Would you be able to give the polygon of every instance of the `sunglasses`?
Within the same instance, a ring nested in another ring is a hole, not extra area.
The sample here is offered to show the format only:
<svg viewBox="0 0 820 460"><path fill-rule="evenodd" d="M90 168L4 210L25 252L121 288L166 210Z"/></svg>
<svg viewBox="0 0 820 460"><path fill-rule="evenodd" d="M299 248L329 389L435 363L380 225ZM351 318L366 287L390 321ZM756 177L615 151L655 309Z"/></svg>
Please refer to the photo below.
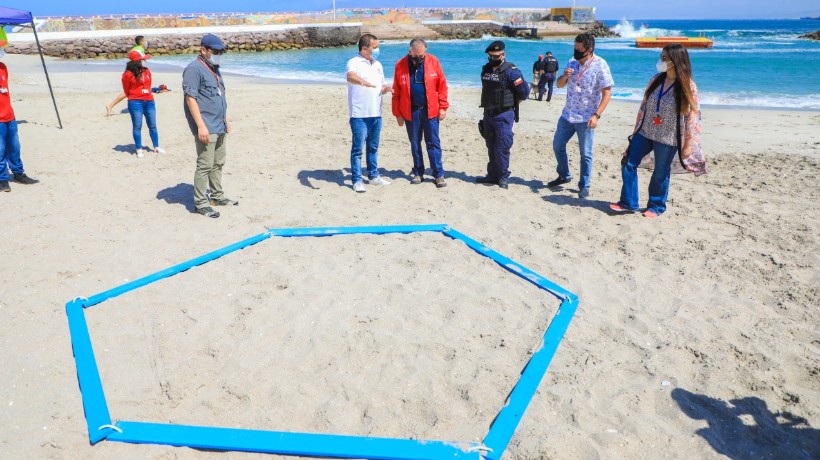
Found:
<svg viewBox="0 0 820 460"><path fill-rule="evenodd" d="M217 55L221 55L225 53L227 51L225 50L216 50L212 48L207 48L212 54Z"/></svg>

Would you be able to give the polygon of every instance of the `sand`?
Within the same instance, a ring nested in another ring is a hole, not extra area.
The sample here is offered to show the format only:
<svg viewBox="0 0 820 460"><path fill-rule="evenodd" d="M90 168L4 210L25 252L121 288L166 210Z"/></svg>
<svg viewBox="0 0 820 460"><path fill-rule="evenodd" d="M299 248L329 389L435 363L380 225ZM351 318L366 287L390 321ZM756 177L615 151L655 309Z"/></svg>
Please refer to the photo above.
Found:
<svg viewBox="0 0 820 460"><path fill-rule="evenodd" d="M703 142L709 156L710 174L673 176L667 213L655 220L607 212L620 190L619 159L638 104L613 101L597 128L591 198L580 201L574 183L560 191L544 187L557 174L550 144L563 101L524 103L515 134L509 191L472 183L485 170L486 152L474 126L480 115L477 90L455 89L441 133L449 187L409 184L411 161L405 130L385 116L380 153L381 172L394 183L355 194L349 183L349 129L345 87L278 82L228 75L229 112L234 121L224 179L226 194L241 202L213 220L192 213L193 141L182 112L181 69L155 67L155 81L175 90L156 96L162 155L134 156L127 111L106 119L104 105L119 92L119 65L48 61L65 129L59 130L37 57L6 56L27 172L43 182L1 194L0 375L4 388L0 402L0 450L6 458L263 458L255 455L109 442L89 445L65 312L67 300L97 293L275 227L446 223L580 295L580 307L504 458L509 459L710 458L817 458L820 454L820 241L819 112L704 107ZM272 239L86 311L112 419L458 441L481 441L559 303L463 246L438 234ZM572 172L579 169L577 143L569 145ZM641 173L642 201L649 173Z"/></svg>

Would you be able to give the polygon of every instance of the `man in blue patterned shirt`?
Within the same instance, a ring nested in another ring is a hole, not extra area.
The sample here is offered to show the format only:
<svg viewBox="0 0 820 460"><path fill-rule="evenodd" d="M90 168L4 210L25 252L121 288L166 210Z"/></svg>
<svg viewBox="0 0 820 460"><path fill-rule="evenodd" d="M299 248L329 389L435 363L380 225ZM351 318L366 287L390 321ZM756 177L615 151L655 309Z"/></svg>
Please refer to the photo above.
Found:
<svg viewBox="0 0 820 460"><path fill-rule="evenodd" d="M580 179L578 183L579 191L579 198L587 198L589 194L593 147L594 131L611 97L611 88L615 85L609 67L604 59L594 54L595 38L591 33L582 33L575 38L574 49L574 58L569 61L562 76L557 79L557 88L567 87L566 103L554 134L553 147L557 163L558 178L548 183L548 187L554 187L571 182L571 174L569 170L566 145L577 132L581 157Z"/></svg>

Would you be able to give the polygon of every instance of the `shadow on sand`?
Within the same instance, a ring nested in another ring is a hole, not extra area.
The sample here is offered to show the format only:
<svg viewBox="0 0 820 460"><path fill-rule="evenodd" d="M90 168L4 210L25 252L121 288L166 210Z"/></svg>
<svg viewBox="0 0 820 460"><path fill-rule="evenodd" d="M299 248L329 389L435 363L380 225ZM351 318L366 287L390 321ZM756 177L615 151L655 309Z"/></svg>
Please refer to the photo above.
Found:
<svg viewBox="0 0 820 460"><path fill-rule="evenodd" d="M727 401L693 393L679 388L672 391L671 396L686 415L695 420L705 420L709 427L698 430L697 434L707 441L716 452L735 460L758 459L776 459L807 460L820 458L820 430L812 428L806 419L787 412L772 413L767 407L766 402L756 397L749 397Z"/></svg>

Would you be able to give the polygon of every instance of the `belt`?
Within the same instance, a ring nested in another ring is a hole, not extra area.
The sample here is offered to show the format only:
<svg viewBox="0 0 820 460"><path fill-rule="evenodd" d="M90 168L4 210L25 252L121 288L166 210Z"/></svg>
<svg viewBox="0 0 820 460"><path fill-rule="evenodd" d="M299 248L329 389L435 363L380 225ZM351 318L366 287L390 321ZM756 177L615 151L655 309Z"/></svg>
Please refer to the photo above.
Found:
<svg viewBox="0 0 820 460"><path fill-rule="evenodd" d="M511 108L495 110L489 110L485 109L484 111L484 115L496 115L504 113L513 110L512 106Z"/></svg>

